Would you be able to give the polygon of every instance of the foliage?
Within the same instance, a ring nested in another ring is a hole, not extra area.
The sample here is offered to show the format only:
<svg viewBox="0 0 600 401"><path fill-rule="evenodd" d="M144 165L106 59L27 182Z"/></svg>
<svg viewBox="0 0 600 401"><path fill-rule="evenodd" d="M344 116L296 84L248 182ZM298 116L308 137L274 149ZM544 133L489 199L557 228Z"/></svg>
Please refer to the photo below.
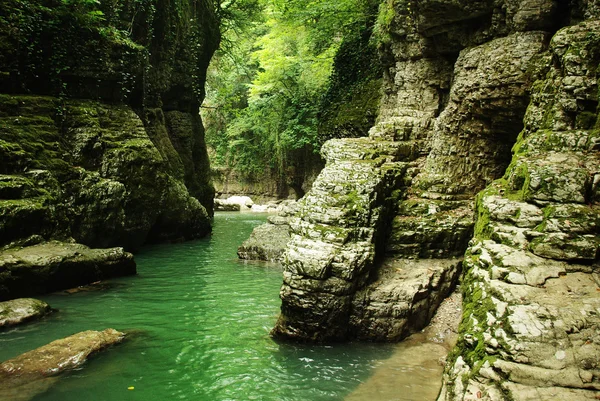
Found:
<svg viewBox="0 0 600 401"><path fill-rule="evenodd" d="M215 58L209 71L207 95L203 115L207 131L207 141L213 151L213 164L235 169L248 179L262 177L266 171L280 180L282 186L297 184L307 157L318 152L320 145L318 134L319 115L324 96L330 83L334 58L345 36L366 30L374 14L373 0L313 0L309 1L291 0L237 0L243 5L254 4L260 6L260 12L255 12L252 18L245 17L243 30L226 29L224 42L237 45L223 48Z"/></svg>
<svg viewBox="0 0 600 401"><path fill-rule="evenodd" d="M6 0L0 2L0 83L6 84L6 91L16 93L32 93L52 95L61 98L78 97L128 103L140 109L146 106L157 107L161 105L161 97L168 92L173 81L183 82L182 87L194 89L180 103L198 105L204 96L205 69L213 49L217 47L219 38L215 15L206 0Z"/></svg>
<svg viewBox="0 0 600 401"><path fill-rule="evenodd" d="M379 10L376 22L374 26L373 32L375 37L378 42L383 43L389 43L391 40L389 33L391 29L391 26L396 16L395 6L396 0L384 0L379 6Z"/></svg>
<svg viewBox="0 0 600 401"><path fill-rule="evenodd" d="M374 124L378 111L383 70L378 55L376 43L373 39L373 23L376 14L377 4L372 4L367 24L347 33L344 38L335 56L333 71L325 94L320 105L319 116L319 139L321 143L331 138L352 137L359 137L367 135L368 131Z"/></svg>
<svg viewBox="0 0 600 401"><path fill-rule="evenodd" d="M67 96L69 81L76 70L80 70L83 65L95 63L98 68L105 67L110 58L108 42L125 49L122 53L137 53L144 48L130 39L130 33L115 24L119 22L119 1L102 3L96 0L8 0L0 5L0 33L0 41L5 43L0 55L0 70L9 75L11 80L8 90L18 92L34 92L54 95L60 98ZM130 89L125 87L125 70L116 72L123 87L123 97ZM127 60L120 60L122 64Z"/></svg>

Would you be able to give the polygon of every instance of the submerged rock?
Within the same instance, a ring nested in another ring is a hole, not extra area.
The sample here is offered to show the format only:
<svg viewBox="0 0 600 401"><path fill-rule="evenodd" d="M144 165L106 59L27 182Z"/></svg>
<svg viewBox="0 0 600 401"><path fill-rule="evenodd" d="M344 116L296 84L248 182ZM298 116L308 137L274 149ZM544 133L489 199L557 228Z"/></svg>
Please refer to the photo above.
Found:
<svg viewBox="0 0 600 401"><path fill-rule="evenodd" d="M80 244L51 241L31 246L8 249L0 252L0 299L9 299L61 290L91 283L108 278L136 274L136 265L132 254L124 252L122 248L92 249Z"/></svg>
<svg viewBox="0 0 600 401"><path fill-rule="evenodd" d="M54 382L53 377L65 371L77 368L84 364L90 356L108 347L122 342L125 337L124 333L111 329L107 329L103 331L87 331L78 333L63 339L58 340L9 360L0 364L0 399L19 401L29 400L48 389Z"/></svg>
<svg viewBox="0 0 600 401"><path fill-rule="evenodd" d="M0 328L17 325L28 321L43 317L44 316L52 311L51 307L46 302L31 298L20 298L8 301L0 302Z"/></svg>

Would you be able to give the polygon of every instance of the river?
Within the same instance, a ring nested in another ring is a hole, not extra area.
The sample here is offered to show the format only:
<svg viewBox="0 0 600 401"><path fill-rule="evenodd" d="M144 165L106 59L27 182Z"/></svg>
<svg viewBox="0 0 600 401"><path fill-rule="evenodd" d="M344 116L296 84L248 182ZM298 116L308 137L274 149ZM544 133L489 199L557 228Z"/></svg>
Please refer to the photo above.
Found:
<svg viewBox="0 0 600 401"><path fill-rule="evenodd" d="M127 341L93 358L80 369L62 376L48 391L36 396L34 401L109 401L132 400L157 401L179 400L216 401L234 400L297 401L342 400L367 380L373 370L393 354L395 346L384 344L345 344L330 346L295 345L276 342L267 335L277 317L280 304L278 296L281 279L281 267L238 261L235 250L266 217L254 214L217 213L211 238L185 243L147 247L137 254L138 276L109 280L102 291L84 291L72 294L60 293L39 297L60 311L40 321L0 333L0 361L83 330L112 328L129 333Z"/></svg>

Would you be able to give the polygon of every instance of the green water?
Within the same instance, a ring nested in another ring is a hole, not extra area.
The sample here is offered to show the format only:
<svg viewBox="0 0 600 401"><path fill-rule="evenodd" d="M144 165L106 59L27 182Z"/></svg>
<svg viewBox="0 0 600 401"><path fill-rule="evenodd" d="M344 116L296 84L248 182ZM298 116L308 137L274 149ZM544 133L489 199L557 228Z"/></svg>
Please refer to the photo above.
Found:
<svg viewBox="0 0 600 401"><path fill-rule="evenodd" d="M393 346L361 344L326 346L308 346L284 344L273 341L267 334L277 318L280 303L278 296L282 273L279 267L244 263L237 260L236 249L256 225L265 221L262 215L225 213L216 215L212 238L188 243L150 247L137 254L138 276L109 281L110 287L103 291L78 293L73 295L57 294L40 297L61 311L41 321L0 333L0 360L5 360L54 340L83 330L113 328L130 333L127 341L95 357L78 370L65 375L48 391L35 397L34 401L195 400L220 401L231 400L300 401L341 400L368 377L373 368L393 352Z"/></svg>

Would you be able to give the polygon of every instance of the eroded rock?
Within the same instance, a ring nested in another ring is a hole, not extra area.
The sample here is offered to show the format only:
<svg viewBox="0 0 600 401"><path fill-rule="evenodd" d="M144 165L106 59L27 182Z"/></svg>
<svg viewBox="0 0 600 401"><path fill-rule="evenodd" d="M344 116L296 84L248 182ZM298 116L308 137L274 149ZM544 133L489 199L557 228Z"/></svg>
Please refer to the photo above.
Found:
<svg viewBox="0 0 600 401"><path fill-rule="evenodd" d="M39 300L31 298L20 298L8 301L0 302L0 328L18 325L28 321L37 319L49 314L52 310L48 304Z"/></svg>
<svg viewBox="0 0 600 401"><path fill-rule="evenodd" d="M112 329L107 329L103 331L86 331L58 340L9 360L0 364L0 398L8 400L23 401L28 400L45 391L55 382L54 377L66 371L75 369L84 364L92 355L124 340L126 334Z"/></svg>
<svg viewBox="0 0 600 401"><path fill-rule="evenodd" d="M136 266L132 254L124 252L122 248L92 249L80 244L51 241L35 245L8 249L0 252L0 298L5 299L15 298L75 287L108 278L136 274Z"/></svg>
<svg viewBox="0 0 600 401"><path fill-rule="evenodd" d="M392 194L406 166L401 160L413 157L411 148L400 143L362 139L330 140L324 146L322 152L327 161L327 165L316 180L311 190L299 203L299 210L290 221L292 235L284 256L284 283L281 290L282 313L272 335L304 341L334 341L348 338L348 324L353 294L364 286L373 266L376 247L381 246L381 239L375 235L389 216Z"/></svg>
<svg viewBox="0 0 600 401"><path fill-rule="evenodd" d="M554 60L545 77L533 84L532 98L524 120L524 129L513 149L513 159L503 179L496 181L478 196L477 203L477 219L475 235L466 254L463 290L465 301L458 346L446 372L447 388L439 400L551 400L555 399L584 400L597 399L600 392L600 299L598 206L593 183L600 164L600 156L594 142L598 99L596 70L600 55L599 21L590 20L559 30L551 40L549 52Z"/></svg>
<svg viewBox="0 0 600 401"><path fill-rule="evenodd" d="M462 259L431 259L417 260L401 259L397 260L389 259L377 271L377 280L356 293L353 300L350 318L351 329L357 339L373 341L398 341L424 328L435 314L439 305L455 286L461 269Z"/></svg>

